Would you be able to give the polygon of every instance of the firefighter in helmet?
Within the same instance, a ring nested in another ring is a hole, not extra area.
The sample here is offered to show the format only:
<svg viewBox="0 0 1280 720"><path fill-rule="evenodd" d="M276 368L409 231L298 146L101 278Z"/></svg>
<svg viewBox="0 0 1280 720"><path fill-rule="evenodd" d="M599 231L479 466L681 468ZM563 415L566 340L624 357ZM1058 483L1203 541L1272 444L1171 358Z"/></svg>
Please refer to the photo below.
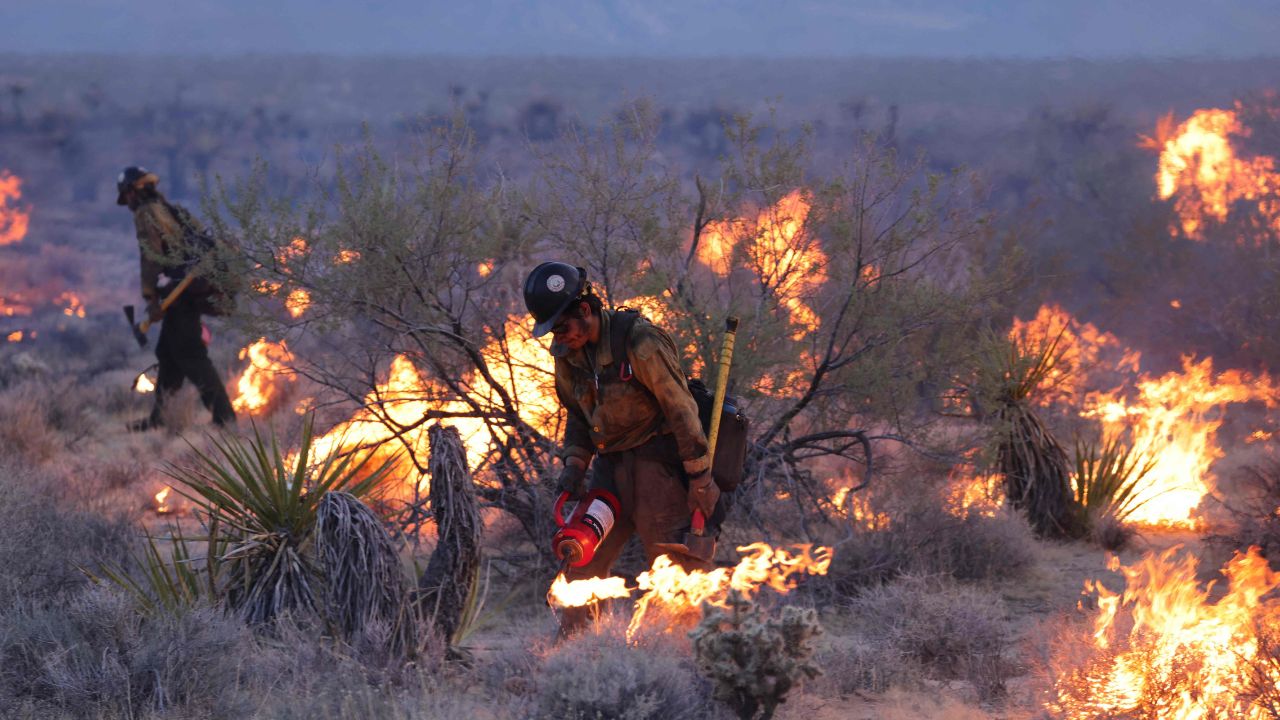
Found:
<svg viewBox="0 0 1280 720"><path fill-rule="evenodd" d="M693 510L700 510L714 528L723 515L719 490L712 477L708 446L695 401L688 388L676 344L667 332L631 311L605 309L582 268L559 262L544 262L530 272L523 289L526 306L535 320L534 337L552 333L556 393L568 414L560 454L563 465L558 488L579 499L586 491L591 467L590 487L608 489L622 505L614 526L586 566L566 571L569 580L606 576L631 535L638 535L650 564L662 551L659 545L680 543L689 526ZM674 558L689 569L709 569L709 563L686 557Z"/></svg>
<svg viewBox="0 0 1280 720"><path fill-rule="evenodd" d="M161 309L161 302L200 258L201 248L191 247L193 221L183 209L170 204L157 189L159 178L142 167L128 167L117 177L118 205L126 206L133 213L140 253L141 294L146 303L146 312L152 323L162 322L156 349L158 372L153 410L148 417L131 423L129 428L136 431L153 429L163 424L163 407L167 398L189 380L197 387L203 405L210 410L215 425L224 426L235 422L235 415L222 380L209 357L203 334L201 315L217 313L211 299L215 294L207 280L198 277L166 311Z"/></svg>

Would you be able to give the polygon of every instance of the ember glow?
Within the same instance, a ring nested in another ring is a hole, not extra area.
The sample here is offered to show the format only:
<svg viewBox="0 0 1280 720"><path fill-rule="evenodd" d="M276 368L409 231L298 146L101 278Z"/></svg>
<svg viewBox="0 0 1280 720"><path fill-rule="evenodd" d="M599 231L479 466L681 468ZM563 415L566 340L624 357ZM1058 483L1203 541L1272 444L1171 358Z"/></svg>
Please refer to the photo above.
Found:
<svg viewBox="0 0 1280 720"><path fill-rule="evenodd" d="M29 305L24 303L16 296L5 297L0 295L0 316L8 317L21 316L27 316L31 315L33 308Z"/></svg>
<svg viewBox="0 0 1280 720"><path fill-rule="evenodd" d="M258 415L270 409L281 389L281 384L293 381L294 376L289 370L290 354L284 342L274 343L262 338L239 351L239 359L250 361L236 385L236 395L231 401L236 412Z"/></svg>
<svg viewBox="0 0 1280 720"><path fill-rule="evenodd" d="M1185 357L1182 372L1172 372L1160 377L1141 376L1133 390L1123 388L1104 393L1091 393L1086 400L1083 416L1096 418L1101 422L1104 437L1126 436L1135 450L1155 459L1156 466L1147 477L1147 489L1140 494L1147 501L1129 517L1132 522L1194 528L1197 523L1193 514L1201 500L1213 487L1214 480L1209 466L1225 455L1215 440L1226 406L1233 403L1264 402L1270 409L1276 406L1277 394L1270 377L1231 370L1215 373L1211 357L1199 362Z"/></svg>
<svg viewBox="0 0 1280 720"><path fill-rule="evenodd" d="M72 317L84 318L86 313L83 303L75 293L68 291L62 293L59 297L55 299L55 303L63 307L63 314Z"/></svg>
<svg viewBox="0 0 1280 720"><path fill-rule="evenodd" d="M16 243L24 239L28 230L30 218L30 208L20 206L22 182L20 178L4 170L0 170L0 246Z"/></svg>
<svg viewBox="0 0 1280 720"><path fill-rule="evenodd" d="M1253 239L1259 244L1268 235L1280 234L1280 178L1274 158L1266 156L1242 157L1237 150L1237 140L1251 136L1251 130L1239 121L1239 103L1235 109L1202 109L1174 128L1171 116L1162 120L1154 137L1144 144L1160 151L1158 170L1155 177L1160 200L1172 200L1178 219L1178 228L1185 237L1204 241L1206 228L1211 223L1223 224L1237 202L1250 203L1264 232Z"/></svg>
<svg viewBox="0 0 1280 720"><path fill-rule="evenodd" d="M309 307L311 303L310 293L306 290L302 288L294 288L289 293L285 301L285 306L291 317L295 319L300 318Z"/></svg>
<svg viewBox="0 0 1280 720"><path fill-rule="evenodd" d="M719 568L710 572L686 571L665 555L659 556L650 569L638 576L636 588L627 589L621 578L593 579L565 582L558 579L547 599L558 607L580 607L606 598L625 597L632 592L640 592L627 631L628 639L633 639L647 624L663 623L665 627L679 621L696 619L703 601L721 605L732 588L749 597L764 586L786 594L794 585L798 576L827 574L831 559L830 548L799 545L792 549L774 548L764 542L736 548L746 556L733 568Z"/></svg>
<svg viewBox="0 0 1280 720"><path fill-rule="evenodd" d="M12 343L21 342L24 338L24 332L20 330L11 332L6 336L7 341Z"/></svg>
<svg viewBox="0 0 1280 720"><path fill-rule="evenodd" d="M1086 582L1086 592L1096 595L1098 610L1093 624L1092 651L1082 662L1061 662L1055 669L1054 697L1045 707L1067 718L1156 717L1174 720L1274 717L1252 701L1248 667L1266 668L1262 682L1274 688L1280 683L1275 664L1262 662L1254 624L1280 610L1274 599L1263 601L1264 597L1280 588L1280 578L1255 548L1233 557L1222 570L1228 584L1225 595L1196 582L1197 559L1188 552L1179 558L1177 546L1159 555L1148 554L1133 566L1121 567L1113 556L1111 569L1123 572L1127 583L1122 593L1114 593L1098 582ZM1215 603L1209 598L1222 595Z"/></svg>

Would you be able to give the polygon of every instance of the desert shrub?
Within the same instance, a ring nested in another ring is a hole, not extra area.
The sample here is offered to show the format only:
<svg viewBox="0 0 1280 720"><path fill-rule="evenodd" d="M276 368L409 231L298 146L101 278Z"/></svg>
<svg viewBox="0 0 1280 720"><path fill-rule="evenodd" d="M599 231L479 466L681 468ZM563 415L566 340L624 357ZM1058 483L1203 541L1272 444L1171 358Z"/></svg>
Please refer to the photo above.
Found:
<svg viewBox="0 0 1280 720"><path fill-rule="evenodd" d="M824 671L822 686L835 694L845 694L861 692L883 693L893 688L910 688L918 686L928 674L928 669L916 658L886 644L877 636L856 632L835 638L815 655L817 663Z"/></svg>
<svg viewBox="0 0 1280 720"><path fill-rule="evenodd" d="M0 650L4 661L0 673L4 702L58 710L74 717L134 717L154 711L178 711L189 716L238 718L247 716L253 705L247 689L245 659L254 650L254 641L247 628L206 607L174 615L141 613L128 595L110 587L92 587L66 603L40 608L11 606L0 619Z"/></svg>
<svg viewBox="0 0 1280 720"><path fill-rule="evenodd" d="M175 490L194 503L210 528L207 556L217 565L210 570L218 585L217 596L250 623L267 622L281 613L296 609L308 611L316 610L319 568L313 555L318 506L328 492L347 492L355 499L372 494L385 479L394 459L372 468L369 453L360 459L332 454L313 463L311 455L312 424L309 418L303 429L297 454L288 458L274 436L265 439L255 426L252 439L243 440L233 436L211 439L212 453L193 448L197 462L191 468L175 468L170 474L177 483Z"/></svg>
<svg viewBox="0 0 1280 720"><path fill-rule="evenodd" d="M79 567L93 568L108 560L114 560L126 554L132 542L128 524L122 519L108 519L101 516L68 509L50 499L56 495L56 479L41 472L18 468L17 461L0 461L0 607L9 606L24 599L42 601L71 593L83 586L88 580Z"/></svg>
<svg viewBox="0 0 1280 720"><path fill-rule="evenodd" d="M605 624L596 632L585 632L552 649L542 663L534 680L536 704L532 717L560 720L591 720L604 719L629 720L691 720L716 716L716 709L709 701L711 692L690 662L663 645L635 647L626 642L621 625Z"/></svg>
<svg viewBox="0 0 1280 720"><path fill-rule="evenodd" d="M1011 579L1021 577L1035 564L1034 539L1026 522L1018 516L1006 513L989 516L975 513L959 516L949 512L936 500L924 499L892 513L888 523L871 528L858 527L850 538L837 545L832 554L832 563L825 584L837 594L850 595L867 586L884 582L904 573L948 575L960 580Z"/></svg>
<svg viewBox="0 0 1280 720"><path fill-rule="evenodd" d="M1153 496L1144 493L1146 477L1155 466L1156 458L1137 454L1115 437L1105 438L1099 443L1077 441L1075 452L1075 495L1078 517L1077 526L1107 549L1116 550L1123 546L1131 535L1125 531L1124 521Z"/></svg>
<svg viewBox="0 0 1280 720"><path fill-rule="evenodd" d="M38 463L50 460L64 447L64 442L55 429L49 424L46 412L44 394L38 390L36 383L23 383L0 392L0 416L5 419L0 425L0 447L5 447L12 454L29 463Z"/></svg>
<svg viewBox="0 0 1280 720"><path fill-rule="evenodd" d="M939 678L961 678L971 683L979 698L986 701L1004 695L1006 679L1013 669L1004 655L1009 646L1010 631L1003 602L999 596L976 587L961 585L940 577L906 576L893 583L871 589L851 602L854 615L890 649L921 664L932 675Z"/></svg>
<svg viewBox="0 0 1280 720"><path fill-rule="evenodd" d="M743 720L773 717L778 706L786 701L788 695L802 680L816 678L822 672L813 660L814 642L823 632L814 610L791 605L782 607L778 617L770 617L744 595L735 590L730 592L724 608L708 604L702 605L703 618L690 635L699 669L712 681L715 697L725 703Z"/></svg>
<svg viewBox="0 0 1280 720"><path fill-rule="evenodd" d="M1234 520L1234 527L1230 532L1210 537L1215 543L1241 549L1257 545L1265 557L1273 561L1280 557L1280 515L1275 510L1280 507L1280 461L1273 460L1263 464L1247 468L1237 480L1234 494L1220 499Z"/></svg>

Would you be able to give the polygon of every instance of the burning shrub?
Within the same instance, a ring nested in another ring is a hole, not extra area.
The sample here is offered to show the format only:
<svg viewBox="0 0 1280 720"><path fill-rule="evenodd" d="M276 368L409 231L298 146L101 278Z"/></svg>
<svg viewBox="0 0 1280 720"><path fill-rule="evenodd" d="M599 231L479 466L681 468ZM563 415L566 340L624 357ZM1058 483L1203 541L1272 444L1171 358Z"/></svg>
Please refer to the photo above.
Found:
<svg viewBox="0 0 1280 720"><path fill-rule="evenodd" d="M1014 669L1004 655L1009 648L1010 628L1006 619L1007 612L999 596L972 586L963 586L940 577L908 576L896 582L868 590L865 594L852 601L852 611L871 637L879 638L893 653L910 658L938 678L962 678L970 683L980 699L988 700L1004 696L1006 680Z"/></svg>
<svg viewBox="0 0 1280 720"><path fill-rule="evenodd" d="M630 645L625 638L624 623L605 621L593 632L584 632L554 648L542 662L535 678L537 703L533 717L551 720L592 720L596 718L616 718L620 720L693 720L717 716L716 710L710 702L710 692L688 660L681 658L670 644Z"/></svg>
<svg viewBox="0 0 1280 720"><path fill-rule="evenodd" d="M1076 442L1074 485L1079 514L1077 525L1107 550L1117 550L1127 543L1130 534L1124 527L1125 520L1152 497L1146 491L1144 480L1157 463L1156 459L1138 454L1122 444L1118 438L1110 437L1098 444L1080 441Z"/></svg>
<svg viewBox="0 0 1280 720"><path fill-rule="evenodd" d="M1078 514L1070 482L1067 454L1034 409L1033 396L1043 388L1058 384L1072 369L1064 363L1064 349L1059 346L1066 332L1064 328L1037 338L1004 338L989 334L979 365L974 397L975 411L986 415L996 428L998 466L1005 479L1005 495L1012 506L1025 512L1033 528L1041 536L1062 537L1079 537ZM984 411L987 402L993 407Z"/></svg>
<svg viewBox="0 0 1280 720"><path fill-rule="evenodd" d="M1219 544L1225 544L1238 548L1257 547L1263 556L1274 561L1280 557L1280 515L1277 511L1280 506L1280 461L1272 460L1264 464L1245 469L1243 475L1236 485L1236 492L1231 496L1221 500L1232 516L1237 528L1231 534L1214 536L1209 538Z"/></svg>
<svg viewBox="0 0 1280 720"><path fill-rule="evenodd" d="M703 604L703 619L691 633L695 657L702 672L712 680L716 698L728 704L741 719L771 718L778 707L800 681L817 677L822 672L813 661L814 641L823 632L815 611L786 605L778 618L769 618L743 594L735 590L730 592L723 607L707 603Z"/></svg>
<svg viewBox="0 0 1280 720"><path fill-rule="evenodd" d="M1234 556L1223 569L1226 589L1215 602L1209 598L1221 594L1197 582L1197 558L1175 547L1159 555L1147 554L1132 566L1121 566L1114 557L1111 567L1124 573L1126 584L1122 593L1114 593L1098 582L1086 582L1086 589L1096 595L1098 609L1090 624L1064 639L1048 666L1053 686L1044 706L1058 717L1211 718L1246 718L1253 720L1268 717L1279 677L1271 652L1280 578L1255 550Z"/></svg>

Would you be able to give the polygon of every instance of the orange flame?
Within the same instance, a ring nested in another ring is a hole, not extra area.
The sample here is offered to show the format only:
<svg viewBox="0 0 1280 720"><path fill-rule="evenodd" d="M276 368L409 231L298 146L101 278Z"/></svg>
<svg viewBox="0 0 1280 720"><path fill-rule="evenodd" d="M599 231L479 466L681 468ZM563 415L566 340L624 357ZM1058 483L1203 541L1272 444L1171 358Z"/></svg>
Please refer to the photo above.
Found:
<svg viewBox="0 0 1280 720"><path fill-rule="evenodd" d="M1198 524L1192 514L1213 485L1212 463L1225 455L1216 443L1216 434L1223 421L1221 412L1227 404L1260 401L1273 408L1277 398L1276 390L1267 374L1256 376L1236 370L1229 370L1215 374L1211 357L1199 362L1185 357L1182 372L1171 372L1159 378L1142 377L1136 384L1137 398L1127 399L1122 389L1088 395L1082 416L1100 419L1105 437L1127 433L1135 450L1155 459L1156 465L1147 478L1148 489L1140 495L1147 501L1130 516L1132 522L1193 528Z"/></svg>
<svg viewBox="0 0 1280 720"><path fill-rule="evenodd" d="M24 332L20 330L18 331L14 331L10 333L6 336L8 342L14 343L21 342L24 338Z"/></svg>
<svg viewBox="0 0 1280 720"><path fill-rule="evenodd" d="M944 498L945 506L948 512L959 517L979 516L984 517L995 517L1004 505L1004 485L1002 476L997 473L977 474L964 471L954 472L945 492Z"/></svg>
<svg viewBox="0 0 1280 720"><path fill-rule="evenodd" d="M798 545L791 550L773 547L763 542L736 548L747 555L734 568L721 568L711 571L687 571L663 554L656 558L650 569L637 577L638 588L628 589L621 578L591 579L568 582L558 578L547 598L559 607L581 607L606 598L625 597L635 590L640 591L627 631L628 640L633 639L644 626L647 617L661 616L668 624L695 617L703 602L722 605L731 589L750 596L764 586L784 594L792 588L797 575L825 575L831 562L830 548Z"/></svg>
<svg viewBox="0 0 1280 720"><path fill-rule="evenodd" d="M67 291L60 294L54 302L58 304L65 304L63 308L63 314L72 317L84 318L86 313L83 303L75 293Z"/></svg>
<svg viewBox="0 0 1280 720"><path fill-rule="evenodd" d="M1113 556L1111 569L1122 571L1127 581L1123 593L1114 593L1098 582L1086 582L1086 592L1096 593L1099 610L1094 622L1094 652L1081 667L1066 667L1055 682L1055 697L1047 708L1071 718L1150 716L1149 702L1160 702L1158 717L1172 720L1272 717L1252 703L1246 686L1245 664L1258 659L1259 649L1253 623L1278 609L1274 600L1263 602L1262 598L1280 588L1280 575L1272 571L1255 546L1245 554L1237 553L1223 569L1229 588L1219 601L1211 603L1212 585L1202 587L1196 580L1197 559L1189 553L1177 560L1178 546L1158 555L1147 554L1134 566L1121 567ZM1269 684L1280 684L1280 677L1266 678ZM1149 713L1135 714L1146 704Z"/></svg>
<svg viewBox="0 0 1280 720"><path fill-rule="evenodd" d="M294 288L290 292L285 301L285 306L291 317L295 319L301 317L311 304L310 292L302 288Z"/></svg>
<svg viewBox="0 0 1280 720"><path fill-rule="evenodd" d="M1043 382L1035 398L1040 404L1046 406L1078 396L1086 379L1083 370L1096 365L1103 351L1122 347L1118 339L1110 333L1102 332L1093 324L1080 322L1058 305L1047 304L1040 307L1035 317L1027 322L1015 317L1008 338L1020 347L1034 350L1056 341L1055 351L1060 355L1060 360ZM1117 366L1121 369L1137 370L1141 354L1133 351L1125 351Z"/></svg>
<svg viewBox="0 0 1280 720"><path fill-rule="evenodd" d="M795 328L792 339L798 339L820 327L820 319L807 302L811 295L825 283L827 258L815 239L804 228L811 207L800 191L796 190L781 198L775 205L760 212L754 220L734 219L709 223L700 238L696 255L700 262L720 276L726 276L731 272L735 249L740 242L746 241L742 251L747 265L776 296L789 315L790 322Z"/></svg>
<svg viewBox="0 0 1280 720"><path fill-rule="evenodd" d="M430 413L459 414L441 421L458 429L466 450L469 465L473 470L481 466L489 456L496 433L500 442L505 431L474 415L477 410L445 386L422 377L408 356L400 355L393 359L387 382L378 384L365 398L363 408L315 441L316 457L323 457L332 452L344 452L391 443L384 452L388 455L403 445L424 452L427 448L427 425L420 421ZM501 401L499 389L507 394L518 408L522 419L541 432L550 432L558 422L560 407L554 389L554 379L548 368L546 345L531 336L526 317L512 314L507 320L502 334L495 337L480 350L497 385L476 374L458 380L465 394L483 404L497 405Z"/></svg>
<svg viewBox="0 0 1280 720"><path fill-rule="evenodd" d="M277 394L280 382L291 382L295 377L289 370L290 354L284 342L272 343L262 338L239 351L239 359L249 359L249 364L237 382L237 396L231 401L236 412L259 416L270 408Z"/></svg>
<svg viewBox="0 0 1280 720"><path fill-rule="evenodd" d="M8 298L0 295L0 315L7 317L20 316L29 316L34 308L19 301L18 296L11 296Z"/></svg>
<svg viewBox="0 0 1280 720"><path fill-rule="evenodd" d="M573 581L568 581L561 573L553 582L548 595L548 600L559 607L565 608L592 605L600 601L613 598L624 598L630 596L631 590L626 585L625 579L620 577L592 578Z"/></svg>
<svg viewBox="0 0 1280 720"><path fill-rule="evenodd" d="M19 207L18 202L21 198L21 179L7 171L0 170L0 246L16 243L24 239L28 231L30 216L30 209Z"/></svg>
<svg viewBox="0 0 1280 720"><path fill-rule="evenodd" d="M155 504L155 512L158 514L165 514L171 512L171 508L167 505L167 499L171 492L171 488L168 485L154 496Z"/></svg>
<svg viewBox="0 0 1280 720"><path fill-rule="evenodd" d="M1233 139L1249 137L1251 130L1240 123L1237 110L1215 109L1200 109L1173 130L1171 118L1162 119L1156 138L1147 140L1144 144L1160 151L1158 170L1155 177L1158 197L1162 200L1173 199L1181 233L1190 239L1205 240L1205 228L1210 222L1221 223L1226 221L1233 205L1241 201L1252 202L1261 222L1272 235L1280 232L1280 174L1276 170L1274 158L1266 156L1243 158L1238 155Z"/></svg>

